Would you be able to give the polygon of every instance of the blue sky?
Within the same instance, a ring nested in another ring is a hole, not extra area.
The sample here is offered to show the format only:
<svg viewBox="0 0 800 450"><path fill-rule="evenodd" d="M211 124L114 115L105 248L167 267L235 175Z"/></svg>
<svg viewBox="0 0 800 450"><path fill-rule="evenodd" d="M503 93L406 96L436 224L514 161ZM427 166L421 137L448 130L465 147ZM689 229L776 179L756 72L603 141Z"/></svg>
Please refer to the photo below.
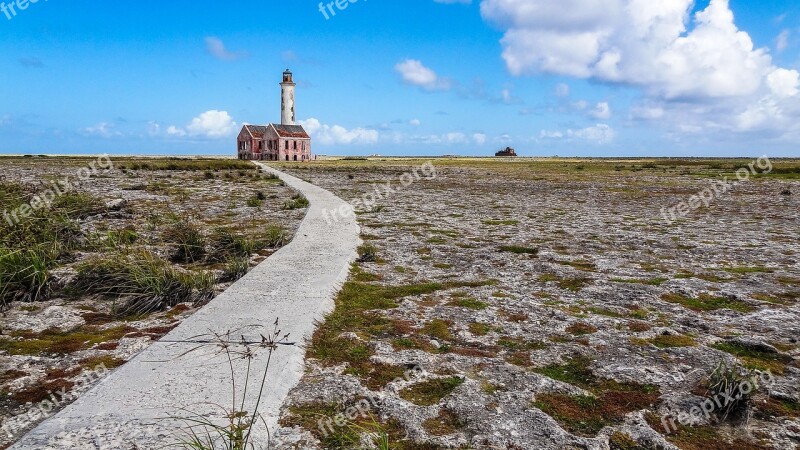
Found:
<svg viewBox="0 0 800 450"><path fill-rule="evenodd" d="M193 1L147 2L80 0L42 0L0 16L0 153L234 154L236 134L243 123L263 123L280 120L280 72L290 66L298 83L297 117L312 132L316 154L438 155L443 154L487 155L509 144L526 156L666 156L800 156L800 4L785 1L669 0L477 0L341 1L347 8L325 18L317 1Z"/></svg>

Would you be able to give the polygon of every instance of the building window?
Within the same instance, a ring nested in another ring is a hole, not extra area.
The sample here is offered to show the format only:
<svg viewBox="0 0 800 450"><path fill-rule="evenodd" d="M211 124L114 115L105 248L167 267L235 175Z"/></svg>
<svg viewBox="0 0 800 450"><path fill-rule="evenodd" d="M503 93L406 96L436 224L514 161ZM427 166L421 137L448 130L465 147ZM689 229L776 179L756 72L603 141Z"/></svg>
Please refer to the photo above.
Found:
<svg viewBox="0 0 800 450"><path fill-rule="evenodd" d="M297 141L295 141L294 140L293 145L294 150L297 150L298 146L297 145Z"/></svg>
<svg viewBox="0 0 800 450"><path fill-rule="evenodd" d="M268 149L271 150L272 150L272 143L271 139L268 143Z"/></svg>
<svg viewBox="0 0 800 450"><path fill-rule="evenodd" d="M289 140L285 141L285 149L288 150L289 150L289 141L287 141Z"/></svg>
<svg viewBox="0 0 800 450"><path fill-rule="evenodd" d="M263 141L259 141L259 145L258 146L259 150L263 150Z"/></svg>

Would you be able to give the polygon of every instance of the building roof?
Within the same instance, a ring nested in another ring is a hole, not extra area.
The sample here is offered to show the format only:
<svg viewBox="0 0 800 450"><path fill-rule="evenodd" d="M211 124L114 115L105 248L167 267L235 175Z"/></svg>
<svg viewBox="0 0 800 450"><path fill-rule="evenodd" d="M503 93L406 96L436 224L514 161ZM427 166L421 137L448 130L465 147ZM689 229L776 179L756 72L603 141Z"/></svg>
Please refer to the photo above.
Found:
<svg viewBox="0 0 800 450"><path fill-rule="evenodd" d="M305 139L310 139L310 137L301 125L288 125L270 124L275 130L280 137L287 137Z"/></svg>
<svg viewBox="0 0 800 450"><path fill-rule="evenodd" d="M290 125L270 124L266 126L254 125L244 125L243 129L247 131L253 138L259 139L263 139L269 127L273 127L278 136L283 138L310 139L310 137L301 125Z"/></svg>
<svg viewBox="0 0 800 450"><path fill-rule="evenodd" d="M262 138L266 132L267 130L267 126L251 125L245 125L244 128L245 129L255 138Z"/></svg>

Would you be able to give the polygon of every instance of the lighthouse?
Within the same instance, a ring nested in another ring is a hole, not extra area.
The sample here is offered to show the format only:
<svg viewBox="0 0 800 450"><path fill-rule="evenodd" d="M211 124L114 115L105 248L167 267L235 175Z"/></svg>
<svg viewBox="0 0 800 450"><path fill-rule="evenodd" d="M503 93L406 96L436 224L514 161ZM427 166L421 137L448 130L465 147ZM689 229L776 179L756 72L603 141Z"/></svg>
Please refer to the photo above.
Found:
<svg viewBox="0 0 800 450"><path fill-rule="evenodd" d="M302 125L296 124L295 105L295 89L296 85L293 81L293 73L287 69L283 74L283 78L280 84L282 89L281 96L282 109L281 114L281 124L269 123L265 125L244 125L237 139L238 158L245 160L290 161L310 161L314 159L311 152L311 138Z"/></svg>
<svg viewBox="0 0 800 450"><path fill-rule="evenodd" d="M288 68L283 74L283 80L280 84L281 88L281 102L282 106L281 117L281 125L295 125L295 91L296 83L293 82L293 74Z"/></svg>

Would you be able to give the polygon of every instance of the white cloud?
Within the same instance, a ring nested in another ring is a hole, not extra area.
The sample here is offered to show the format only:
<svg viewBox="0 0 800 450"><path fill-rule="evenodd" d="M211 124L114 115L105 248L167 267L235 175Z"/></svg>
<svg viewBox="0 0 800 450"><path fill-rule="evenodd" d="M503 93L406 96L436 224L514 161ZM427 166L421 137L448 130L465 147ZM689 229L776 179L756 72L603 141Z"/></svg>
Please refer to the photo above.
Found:
<svg viewBox="0 0 800 450"><path fill-rule="evenodd" d="M512 93L511 89L506 88L506 89L501 90L500 102L510 105L523 103L523 100Z"/></svg>
<svg viewBox="0 0 800 450"><path fill-rule="evenodd" d="M180 129L173 125L174 126L169 126L167 129L167 134L170 136L184 137L188 134L182 129Z"/></svg>
<svg viewBox="0 0 800 450"><path fill-rule="evenodd" d="M605 124L596 124L598 125L580 129L569 129L565 131L555 130L542 130L539 135L539 139L557 139L580 140L586 141L602 145L611 143L616 138L616 133L614 129Z"/></svg>
<svg viewBox="0 0 800 450"><path fill-rule="evenodd" d="M555 130L542 130L540 133L539 137L543 139L559 139L564 137L564 135L561 131Z"/></svg>
<svg viewBox="0 0 800 450"><path fill-rule="evenodd" d="M607 144L613 141L617 133L609 126L605 124L599 124L597 125L577 130L567 130L567 136L600 144Z"/></svg>
<svg viewBox="0 0 800 450"><path fill-rule="evenodd" d="M150 121L149 123L148 121L148 130L147 134L151 136L158 136L161 132L161 126L158 122L154 121Z"/></svg>
<svg viewBox="0 0 800 450"><path fill-rule="evenodd" d="M172 125L166 129L166 135L174 137L183 137L188 136L215 139L223 138L231 136L238 131L238 125L226 111L213 110L209 110L194 118L186 127L182 128ZM161 125L152 121L149 125L150 134L156 133L160 132Z"/></svg>
<svg viewBox="0 0 800 450"><path fill-rule="evenodd" d="M449 90L452 86L452 82L447 79L439 77L437 73L424 65L421 61L412 59L407 59L402 61L395 66L395 70L400 74L404 82L410 85L417 86L423 89L431 91L438 90Z"/></svg>
<svg viewBox="0 0 800 450"><path fill-rule="evenodd" d="M665 114L664 108L657 106L640 105L632 108L631 111L631 117L635 119L653 120L657 119L661 119Z"/></svg>
<svg viewBox="0 0 800 450"><path fill-rule="evenodd" d="M800 85L800 73L795 70L778 69L767 75L767 84L772 94L784 98L797 96Z"/></svg>
<svg viewBox="0 0 800 450"><path fill-rule="evenodd" d="M123 135L121 132L114 130L115 125L105 122L101 122L94 126L88 127L84 129L84 133L88 135L94 136L98 136L106 138L121 136Z"/></svg>
<svg viewBox="0 0 800 450"><path fill-rule="evenodd" d="M609 104L606 102L599 102L589 113L590 116L596 119L601 120L606 120L610 118L612 114Z"/></svg>
<svg viewBox="0 0 800 450"><path fill-rule="evenodd" d="M347 129L338 125L331 126L321 123L318 119L310 118L310 119L299 122L314 139L321 144L325 145L346 144L364 145L375 144L378 142L380 135L377 130L361 128Z"/></svg>
<svg viewBox="0 0 800 450"><path fill-rule="evenodd" d="M712 0L708 8L696 14L692 30L687 28L689 14L694 4L693 0L609 0L589 2L581 0L564 0L557 2L546 0L483 0L481 7L483 18L508 28L502 42L504 49L503 56L510 71L517 75L542 72L640 85L666 98L725 97L752 93L758 89L771 64L771 59L764 49L755 49L749 35L738 30L727 0Z"/></svg>
<svg viewBox="0 0 800 450"><path fill-rule="evenodd" d="M229 51L222 40L216 37L211 36L205 38L206 48L209 54L218 59L228 61L240 59L248 57L248 53L243 51L233 52Z"/></svg>
<svg viewBox="0 0 800 450"><path fill-rule="evenodd" d="M226 111L210 110L193 119L191 123L187 126L186 130L190 135L197 136L202 136L212 138L219 138L229 136L233 134L237 131L237 124Z"/></svg>
<svg viewBox="0 0 800 450"><path fill-rule="evenodd" d="M474 133L472 137L473 140L476 144L481 145L485 144L487 140L487 135L482 133Z"/></svg>
<svg viewBox="0 0 800 450"><path fill-rule="evenodd" d="M776 39L776 50L780 53L787 49L789 44L789 39L791 35L790 30L783 30Z"/></svg>
<svg viewBox="0 0 800 450"><path fill-rule="evenodd" d="M800 136L800 88L797 71L777 67L766 48L756 48L750 35L738 28L729 0L713 0L703 9L693 15L695 0L560 0L481 0L481 12L484 19L505 29L502 55L510 72L519 76L546 73L641 87L643 96L630 110L631 119L656 121L660 125L681 132L748 132L752 130L765 130L776 136ZM612 111L599 104L594 109L572 102L572 110L583 110L596 120L607 120ZM786 49L791 35L787 32L778 36L775 49ZM573 130L573 137L592 134Z"/></svg>
<svg viewBox="0 0 800 450"><path fill-rule="evenodd" d="M457 132L452 132L446 133L442 136L442 142L449 144L463 144L468 142L467 136L463 133Z"/></svg>
<svg viewBox="0 0 800 450"><path fill-rule="evenodd" d="M564 83L561 83L556 86L555 91L555 95L559 97L568 97L570 94L570 86Z"/></svg>
<svg viewBox="0 0 800 450"><path fill-rule="evenodd" d="M409 124L412 126L419 126L421 125L421 121L418 119L413 119L409 121Z"/></svg>

